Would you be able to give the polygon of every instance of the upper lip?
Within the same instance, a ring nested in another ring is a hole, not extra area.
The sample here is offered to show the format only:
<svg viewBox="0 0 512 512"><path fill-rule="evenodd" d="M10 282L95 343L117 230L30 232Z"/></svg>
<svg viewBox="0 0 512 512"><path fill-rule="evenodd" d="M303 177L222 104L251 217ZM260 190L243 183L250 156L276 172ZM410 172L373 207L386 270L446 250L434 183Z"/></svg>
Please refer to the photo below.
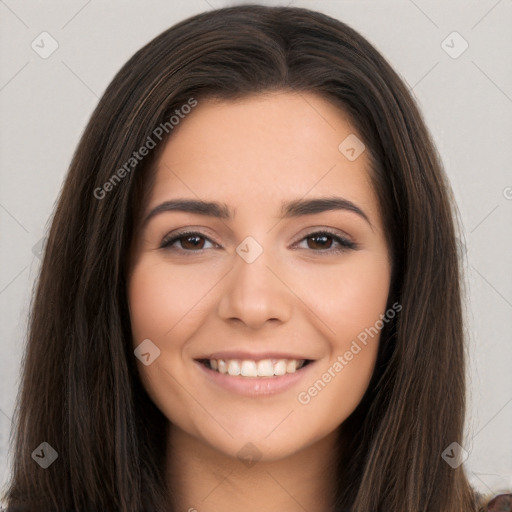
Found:
<svg viewBox="0 0 512 512"><path fill-rule="evenodd" d="M253 353L242 351L219 351L204 357L197 358L198 360L205 359L214 359L216 360L220 359L227 360L225 359L244 360L253 360L257 361L267 359L280 359L303 360L307 360L309 359L301 355L291 354L293 353L275 352Z"/></svg>

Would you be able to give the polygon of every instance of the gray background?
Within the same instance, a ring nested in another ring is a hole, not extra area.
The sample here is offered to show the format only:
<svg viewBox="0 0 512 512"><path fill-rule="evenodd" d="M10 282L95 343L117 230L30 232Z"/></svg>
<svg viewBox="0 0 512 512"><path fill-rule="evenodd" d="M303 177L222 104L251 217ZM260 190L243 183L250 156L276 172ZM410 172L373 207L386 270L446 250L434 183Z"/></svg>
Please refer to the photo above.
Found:
<svg viewBox="0 0 512 512"><path fill-rule="evenodd" d="M484 493L512 487L512 279L511 267L512 173L512 0L446 1L407 0L395 1L297 1L281 3L321 10L349 24L372 42L384 55L412 89L432 133L453 186L464 229L461 251L466 254L467 311L470 346L467 433L464 447L469 453L466 465L472 484ZM0 0L1 45L0 106L0 159L1 179L0 202L0 352L0 486L8 477L8 438L17 390L31 290L39 268L37 244L44 237L47 224L73 152L96 102L116 72L135 51L174 23L190 15L232 3L220 0L118 1L100 2L96 0L36 1ZM45 30L59 43L56 52L44 59L30 47L33 41L48 50L50 39L41 44L39 34ZM465 52L454 58L464 47L464 39L469 45Z"/></svg>

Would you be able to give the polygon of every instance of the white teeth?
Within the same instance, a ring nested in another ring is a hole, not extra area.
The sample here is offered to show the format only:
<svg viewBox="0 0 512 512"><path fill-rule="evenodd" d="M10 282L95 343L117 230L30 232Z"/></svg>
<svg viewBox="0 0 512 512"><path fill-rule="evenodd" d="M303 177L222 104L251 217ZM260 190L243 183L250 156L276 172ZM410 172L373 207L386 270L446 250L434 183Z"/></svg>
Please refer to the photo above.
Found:
<svg viewBox="0 0 512 512"><path fill-rule="evenodd" d="M279 360L274 366L274 375L282 375L286 374L286 370L287 364L286 360Z"/></svg>
<svg viewBox="0 0 512 512"><path fill-rule="evenodd" d="M257 365L257 368L258 376L268 377L272 377L274 374L274 368L271 360L270 359L266 359L264 360L260 360Z"/></svg>
<svg viewBox="0 0 512 512"><path fill-rule="evenodd" d="M230 360L228 364L228 374L232 376L235 376L240 375L241 372L240 365L237 360Z"/></svg>
<svg viewBox="0 0 512 512"><path fill-rule="evenodd" d="M223 360L218 360L218 371L223 374L227 374L228 373L227 366L226 362ZM211 363L212 359L211 361L210 359L210 365Z"/></svg>
<svg viewBox="0 0 512 512"><path fill-rule="evenodd" d="M242 376L252 377L256 377L258 375L256 361L244 360L242 363L241 368L241 372L240 372Z"/></svg>
<svg viewBox="0 0 512 512"><path fill-rule="evenodd" d="M286 372L289 373L293 373L296 371L297 365L297 361L293 360L291 360L286 363Z"/></svg>
<svg viewBox="0 0 512 512"><path fill-rule="evenodd" d="M224 374L228 374L232 376L255 377L264 377L281 376L290 373L294 373L304 365L305 360L292 360L282 359L276 360L266 359L257 361L251 360L239 360L233 359L229 360L217 359L211 359L209 362L210 368Z"/></svg>

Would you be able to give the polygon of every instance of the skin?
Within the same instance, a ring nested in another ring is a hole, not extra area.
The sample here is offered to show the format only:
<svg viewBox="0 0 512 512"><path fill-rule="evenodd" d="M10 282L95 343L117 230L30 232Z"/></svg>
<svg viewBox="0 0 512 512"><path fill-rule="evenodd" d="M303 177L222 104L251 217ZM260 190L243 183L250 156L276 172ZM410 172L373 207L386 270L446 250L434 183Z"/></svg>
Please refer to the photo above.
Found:
<svg viewBox="0 0 512 512"><path fill-rule="evenodd" d="M230 220L183 212L165 212L154 216L136 232L132 248L128 290L134 348L148 338L160 349L160 355L148 367L137 360L141 380L151 399L169 420L167 477L177 510L218 511L328 510L333 494L337 428L353 412L367 389L375 364L380 335L373 336L347 364L307 404L299 403L298 394L308 390L348 350L358 335L384 315L390 286L391 264L375 190L371 187L366 151L351 162L337 147L354 130L343 111L314 93L275 92L234 101L202 101L177 127L159 157L154 183L141 219L156 206L171 199L184 198L223 202L236 213ZM307 375L291 388L272 396L244 397L209 382L193 359L220 350L283 351L296 353L315 360ZM370 223L349 210L333 210L280 220L281 203L295 199L309 199L334 195L348 199L364 211ZM249 235L263 248L263 253L250 264L240 257L235 249ZM333 238L317 239L306 236L327 228L357 243L357 248L334 252L339 246ZM197 231L207 238L177 240L172 247L160 248L163 238L181 228ZM236 454L249 442L257 448L259 460L249 467Z"/></svg>

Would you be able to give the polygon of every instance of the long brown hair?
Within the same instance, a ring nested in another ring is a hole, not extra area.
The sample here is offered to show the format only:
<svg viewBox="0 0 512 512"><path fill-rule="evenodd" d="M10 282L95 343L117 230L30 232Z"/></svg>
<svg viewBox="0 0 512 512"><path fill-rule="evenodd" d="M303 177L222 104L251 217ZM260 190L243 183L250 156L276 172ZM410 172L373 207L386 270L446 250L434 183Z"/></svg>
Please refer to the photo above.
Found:
<svg viewBox="0 0 512 512"><path fill-rule="evenodd" d="M362 402L341 427L335 511L465 512L477 510L475 494L468 482L463 465L453 468L440 457L452 442L464 445L466 347L464 337L460 265L457 248L457 217L450 186L426 126L406 86L378 51L352 28L326 15L301 8L248 5L215 10L191 17L171 27L138 51L121 69L106 90L88 124L75 153L56 206L31 310L21 383L15 414L12 476L6 496L9 505L24 510L149 512L169 510L169 492L163 482L166 420L140 384L134 359L126 290L126 258L158 148L132 166L126 163L182 105L212 97L229 100L274 90L318 93L346 111L365 144L372 163L371 178L378 197L394 265L389 305L397 301L403 308L382 330L375 371ZM57 461L43 470L30 455L44 441L58 452ZM170 125L158 147L173 133ZM124 166L121 179L111 177Z"/></svg>

